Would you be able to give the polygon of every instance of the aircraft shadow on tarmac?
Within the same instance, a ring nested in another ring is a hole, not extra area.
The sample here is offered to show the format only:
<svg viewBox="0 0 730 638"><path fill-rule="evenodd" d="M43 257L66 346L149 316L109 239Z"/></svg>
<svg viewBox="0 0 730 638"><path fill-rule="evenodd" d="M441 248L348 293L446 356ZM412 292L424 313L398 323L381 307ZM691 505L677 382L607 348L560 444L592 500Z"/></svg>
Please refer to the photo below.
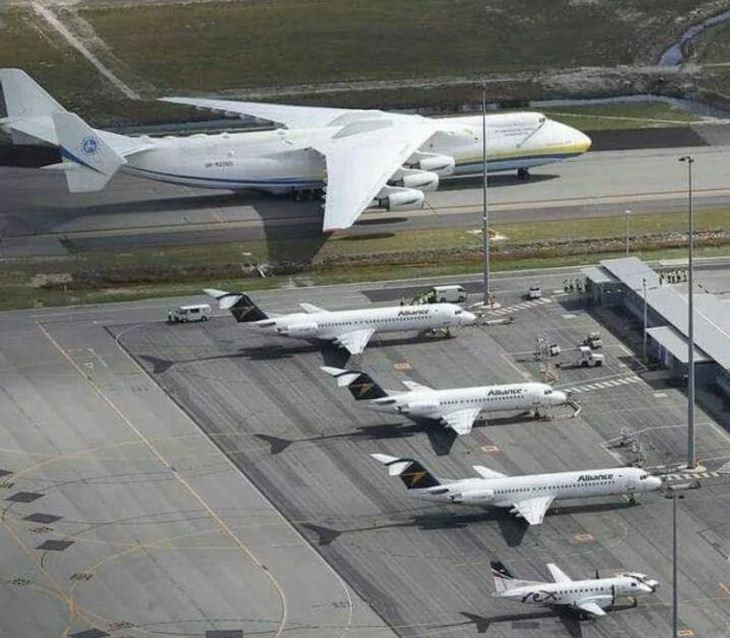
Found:
<svg viewBox="0 0 730 638"><path fill-rule="evenodd" d="M303 526L316 534L319 545L329 545L341 536L386 529L409 528L416 528L426 531L453 529L465 529L473 525L496 523L499 527L503 538L508 547L520 547L530 527L525 521L514 516L505 508L487 508L479 510L463 512L445 510L434 513L415 514L408 520L341 530L304 522ZM624 509L637 506L629 502L615 502L559 507L548 511L548 517L591 513Z"/></svg>
<svg viewBox="0 0 730 638"><path fill-rule="evenodd" d="M423 531L466 529L470 526L487 523L496 523L508 547L517 547L521 544L529 526L524 522L509 514L505 509L494 509L463 513L443 511L444 512L415 514L408 520L341 530L304 522L302 526L315 533L319 545L326 546L343 536L348 536L368 532L402 528L417 528Z"/></svg>
<svg viewBox="0 0 730 638"><path fill-rule="evenodd" d="M467 612L460 612L467 620L461 623L454 623L447 625L435 626L431 629L443 629L474 624L478 633L485 633L493 625L511 622L513 631L540 629L539 620L557 620L562 623L568 635L572 638L583 638L582 622L594 623L598 620L594 618L587 618L571 609L554 608L519 614L504 614L492 616L483 616ZM610 614L637 608L636 602L623 604L614 604L609 610Z"/></svg>
<svg viewBox="0 0 730 638"><path fill-rule="evenodd" d="M550 174L531 174L530 179L526 180L518 178L516 173L511 173L493 174L488 175L488 188L498 188L507 186L528 185L532 183L537 183L550 181L559 177L558 175ZM472 175L442 180L439 185L439 191L445 191L462 190L466 188L481 188L482 184L482 174Z"/></svg>
<svg viewBox="0 0 730 638"><path fill-rule="evenodd" d="M452 429L446 427L438 421L430 419L422 419L416 422L400 423L388 423L358 426L356 430L327 434L316 435L299 439L288 439L263 433L253 434L258 438L268 443L272 455L279 454L293 444L324 443L328 441L344 439L356 439L377 440L410 438L419 434L426 434L434 452L438 456L448 455L458 436ZM489 420L479 419L475 422L474 427L492 427L522 423L533 418L526 419L523 414L499 418Z"/></svg>
<svg viewBox="0 0 730 638"><path fill-rule="evenodd" d="M285 346L271 345L241 348L235 352L217 354L205 357L198 357L186 359L172 360L151 355L139 354L139 358L151 365L153 374L162 374L175 365L244 358L254 360L266 360L287 359L299 355L320 352L324 363L331 366L341 367L345 366L349 358L349 354L346 350L326 344L318 345L301 345L294 348Z"/></svg>

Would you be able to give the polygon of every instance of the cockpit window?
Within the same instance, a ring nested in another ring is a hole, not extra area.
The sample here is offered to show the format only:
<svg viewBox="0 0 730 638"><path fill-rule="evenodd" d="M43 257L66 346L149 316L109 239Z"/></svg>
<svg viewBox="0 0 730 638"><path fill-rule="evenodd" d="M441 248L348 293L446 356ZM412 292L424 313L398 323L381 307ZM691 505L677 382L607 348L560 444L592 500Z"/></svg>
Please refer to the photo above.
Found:
<svg viewBox="0 0 730 638"><path fill-rule="evenodd" d="M548 395L552 394L553 390L551 389L547 389L545 390L544 391L544 395Z"/></svg>
<svg viewBox="0 0 730 638"><path fill-rule="evenodd" d="M455 315L458 315L462 313L464 311L460 309L455 311Z"/></svg>

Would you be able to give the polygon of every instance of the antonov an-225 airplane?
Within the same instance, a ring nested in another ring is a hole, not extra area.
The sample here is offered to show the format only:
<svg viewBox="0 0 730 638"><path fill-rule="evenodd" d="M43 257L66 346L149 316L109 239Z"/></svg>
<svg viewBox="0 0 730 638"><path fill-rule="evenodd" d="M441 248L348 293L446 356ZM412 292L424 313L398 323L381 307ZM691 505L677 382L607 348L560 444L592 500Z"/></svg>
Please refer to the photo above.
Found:
<svg viewBox="0 0 730 638"><path fill-rule="evenodd" d="M618 597L630 597L637 604L637 597L655 593L659 587L658 581L644 574L633 572L624 572L608 578L600 578L596 571L596 577L591 579L573 580L564 572L554 564L546 564L554 582L524 580L516 579L500 561L491 561L491 567L496 590L492 596L522 603L573 610L581 616L598 617L606 615L606 610L614 607Z"/></svg>
<svg viewBox="0 0 730 638"><path fill-rule="evenodd" d="M639 468L620 467L616 468L514 476L509 476L482 466L472 466L481 478L451 479L437 478L416 459L400 458L377 453L370 456L388 467L389 475L399 477L406 487L409 496L443 502L510 509L511 513L526 520L531 525L541 524L554 499L571 499L629 494L633 500L635 494L661 489L662 480Z"/></svg>
<svg viewBox="0 0 730 638"><path fill-rule="evenodd" d="M39 141L59 146L64 162L54 166L65 171L70 192L100 191L118 170L142 178L197 187L235 190L250 189L273 193L324 194L323 231L348 228L366 208L373 206L394 210L422 207L425 192L438 189L440 177L478 173L482 170L482 116L435 118L370 110L307 107L182 97L164 98L167 102L189 105L237 117L252 117L267 120L283 127L276 130L160 138L130 137L91 128L76 115L68 112L21 69L1 69L0 76L8 115L0 124L18 142ZM584 133L534 112L514 112L487 116L487 159L490 173L517 170L521 177L528 177L528 169L580 155L588 150L592 141Z"/></svg>
<svg viewBox="0 0 730 638"><path fill-rule="evenodd" d="M471 431L474 422L482 411L491 412L523 410L535 410L538 414L541 410L569 404L575 406L566 394L542 383L530 382L512 384L455 388L437 390L410 380L404 380L407 391L386 391L364 371L343 369L322 365L322 370L336 379L338 387L346 386L356 401L367 400L367 407L377 411L406 415L413 419L431 419L440 421L460 435L467 434Z"/></svg>
<svg viewBox="0 0 730 638"><path fill-rule="evenodd" d="M354 354L362 353L375 332L425 331L473 324L477 319L475 315L454 304L442 303L409 306L381 307L335 311L329 311L309 303L299 303L304 311L282 315L266 314L246 293L232 293L215 289L207 289L203 291L218 300L220 308L230 310L237 322L249 322L280 335L295 338L325 340L330 341Z"/></svg>

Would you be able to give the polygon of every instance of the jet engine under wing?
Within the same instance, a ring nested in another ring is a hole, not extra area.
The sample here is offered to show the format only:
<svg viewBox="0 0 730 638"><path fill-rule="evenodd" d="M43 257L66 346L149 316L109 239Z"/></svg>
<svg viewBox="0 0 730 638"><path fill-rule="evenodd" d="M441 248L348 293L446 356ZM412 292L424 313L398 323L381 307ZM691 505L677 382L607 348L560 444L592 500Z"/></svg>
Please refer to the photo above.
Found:
<svg viewBox="0 0 730 638"><path fill-rule="evenodd" d="M531 525L537 525L542 523L545 515L551 504L554 499L554 495L531 498L515 502L513 505L514 509ZM551 571L554 577L556 575Z"/></svg>
<svg viewBox="0 0 730 638"><path fill-rule="evenodd" d="M577 609L596 616L605 616L606 612L595 602L590 600L575 602L574 605Z"/></svg>
<svg viewBox="0 0 730 638"><path fill-rule="evenodd" d="M264 103L181 97L160 98L162 101L193 106L199 108L233 114L250 116L281 124L288 128L312 128L325 127L340 123L340 119L344 119L343 125L352 119L365 119L385 117L383 112L375 110L361 110L283 105Z"/></svg>
<svg viewBox="0 0 730 638"><path fill-rule="evenodd" d="M447 413L442 416L442 420L459 435L462 435L470 433L475 420L481 411L479 408L471 408Z"/></svg>
<svg viewBox="0 0 730 638"><path fill-rule="evenodd" d="M327 174L323 229L327 231L348 228L371 203L381 189L403 163L434 134L434 125L422 122L407 124L397 121L376 129L348 136L335 136L313 147L325 157Z"/></svg>
<svg viewBox="0 0 730 638"><path fill-rule="evenodd" d="M361 354L367 345L375 330L369 329L363 329L344 333L336 337L336 341L338 344L346 349L353 355Z"/></svg>

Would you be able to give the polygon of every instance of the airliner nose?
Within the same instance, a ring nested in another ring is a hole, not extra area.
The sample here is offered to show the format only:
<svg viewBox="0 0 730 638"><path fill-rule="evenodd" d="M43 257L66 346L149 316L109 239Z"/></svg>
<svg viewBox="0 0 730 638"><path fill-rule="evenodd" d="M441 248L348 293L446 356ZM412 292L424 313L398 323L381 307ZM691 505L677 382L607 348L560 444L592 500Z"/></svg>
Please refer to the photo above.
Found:
<svg viewBox="0 0 730 638"><path fill-rule="evenodd" d="M559 391L553 391L552 396L553 400L556 405L565 405L568 401L568 396L565 392Z"/></svg>
<svg viewBox="0 0 730 638"><path fill-rule="evenodd" d="M647 480L648 485L651 490L656 490L661 488L663 484L662 480L658 477L650 476Z"/></svg>
<svg viewBox="0 0 730 638"><path fill-rule="evenodd" d="M460 316L462 325L469 325L474 324L477 320L477 316L470 312L466 311L462 311Z"/></svg>

